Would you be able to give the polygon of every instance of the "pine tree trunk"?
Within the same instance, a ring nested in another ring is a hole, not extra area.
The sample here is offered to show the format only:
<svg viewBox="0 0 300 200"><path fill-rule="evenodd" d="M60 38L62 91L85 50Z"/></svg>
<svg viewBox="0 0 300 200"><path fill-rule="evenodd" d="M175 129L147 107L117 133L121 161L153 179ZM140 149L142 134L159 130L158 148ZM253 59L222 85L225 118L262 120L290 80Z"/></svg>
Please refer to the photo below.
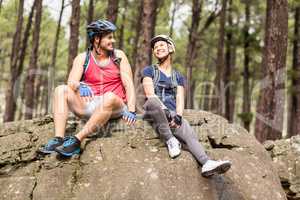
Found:
<svg viewBox="0 0 300 200"><path fill-rule="evenodd" d="M45 109L45 113L48 113L49 109L50 97L54 87L54 85L56 74L55 76L56 66L57 48L58 48L59 38L61 27L62 16L64 11L65 5L65 0L62 0L61 8L60 10L58 22L57 26L56 31L55 37L52 50L52 58L51 65L49 69L49 71L50 77L49 75L50 81L48 79L48 82L43 82L43 84L48 84L43 86L45 87L43 88L47 89L47 96L45 104L46 105Z"/></svg>
<svg viewBox="0 0 300 200"><path fill-rule="evenodd" d="M227 39L226 43L225 64L224 76L225 94L225 116L231 124L233 122L234 112L235 95L234 94L235 88L236 90L235 84L232 79L232 75L235 67L235 51L236 49L234 36L232 30L228 30L226 33L226 37ZM232 14L232 0L229 0L228 19L228 23L229 27L233 27Z"/></svg>
<svg viewBox="0 0 300 200"><path fill-rule="evenodd" d="M249 53L250 47L249 29L250 23L250 1L246 1L245 4L245 14L246 18L244 30L244 69L243 76L244 80L243 85L243 102L241 120L242 118L244 128L249 131L250 130L251 116L250 105L251 107L250 100L251 102L250 95L250 87L249 83L250 75L249 69L250 57L250 51Z"/></svg>
<svg viewBox="0 0 300 200"><path fill-rule="evenodd" d="M52 51L53 52L52 57L51 66L55 72L56 61L57 51L57 50L59 39L59 37L61 26L62 17L65 6L64 4L65 0L62 0L62 1L59 17L58 23L57 25L55 37ZM53 75L52 79L53 77L54 79L55 75L53 72Z"/></svg>
<svg viewBox="0 0 300 200"><path fill-rule="evenodd" d="M138 19L141 19L143 15L143 1L140 1L140 3L138 9L138 16L136 17L135 26L135 35L133 45L134 45L133 49L132 58L132 65L133 73L135 73L136 66L137 56L138 45L140 37L142 22L142 21Z"/></svg>
<svg viewBox="0 0 300 200"><path fill-rule="evenodd" d="M0 0L0 12L1 12L3 1L4 0Z"/></svg>
<svg viewBox="0 0 300 200"><path fill-rule="evenodd" d="M47 90L43 89L42 92L42 108L44 108L43 112L40 113L44 113L42 114L45 115L49 114L49 94ZM45 87L48 83L48 79L46 78L44 78L43 81L43 86Z"/></svg>
<svg viewBox="0 0 300 200"><path fill-rule="evenodd" d="M142 86L140 83L141 78L141 74L144 67L151 64L152 51L151 48L150 43L151 39L154 35L156 20L157 10L158 4L158 0L143 0L143 12L141 20L141 39L137 53L136 60L135 80L135 84L137 99L137 110L138 112L142 112L142 107L144 103L145 100L144 93Z"/></svg>
<svg viewBox="0 0 300 200"><path fill-rule="evenodd" d="M72 67L74 58L76 57L78 52L79 36L80 17L80 0L72 0L72 11L70 25L70 30L69 47L68 66L68 73L67 73L68 75Z"/></svg>
<svg viewBox="0 0 300 200"><path fill-rule="evenodd" d="M18 49L19 51L18 45L20 44L22 31L23 17L24 4L24 0L20 0L19 2L18 13L18 17L17 21L16 30L14 34L13 39L11 54L10 59L10 76L11 76L8 84L5 96L5 100L6 104L5 107L4 122L13 121L15 116L16 105L16 101L14 91L14 85L17 79L18 79L17 69Z"/></svg>
<svg viewBox="0 0 300 200"><path fill-rule="evenodd" d="M268 139L278 139L282 137L284 107L285 99L284 86L285 88L285 72L287 48L288 26L288 4L287 0L267 0L267 13L265 30L264 51L262 61L262 68L263 80L257 105L255 132L256 137L261 143Z"/></svg>
<svg viewBox="0 0 300 200"><path fill-rule="evenodd" d="M24 32L21 46L21 50L19 52L19 59L17 67L17 77L21 77L21 73L23 72L24 64L24 62L27 50L29 37L30 37L30 33L32 25L33 18L35 10L37 0L35 0L31 8L25 30ZM18 90L19 91L15 92L15 99L18 99L20 94L22 100L23 98L24 100L24 92L25 88L22 84L21 86L21 81L17 81L16 83L15 81L15 88L18 88ZM23 111L25 107L25 106L22 102L21 107L20 109L19 107L19 114L17 117L18 120L22 120L21 119L23 115ZM15 113L17 111L16 109Z"/></svg>
<svg viewBox="0 0 300 200"><path fill-rule="evenodd" d="M193 0L192 15L192 20L189 35L188 43L185 62L187 67L187 76L186 97L186 108L190 109L193 105L193 100L192 95L193 97L192 90L192 72L194 64L193 61L194 61L196 57L196 53L197 41L199 40L198 31L200 20L200 18L202 7L203 2L200 0Z"/></svg>
<svg viewBox="0 0 300 200"><path fill-rule="evenodd" d="M42 74L38 74L38 76L36 77L34 89L35 93L34 91L34 100L35 102L33 106L33 117L37 117L40 116L41 112L40 113L41 101L41 93L42 85L44 77L43 78ZM39 68L38 71L42 70L42 68Z"/></svg>
<svg viewBox="0 0 300 200"><path fill-rule="evenodd" d="M127 19L126 19L127 17L126 12L127 14L127 10L128 0L124 0L124 10L122 14L122 22L119 33L119 41L118 39L119 44L119 46L118 44L119 49L123 49L124 45L124 34L125 26Z"/></svg>
<svg viewBox="0 0 300 200"><path fill-rule="evenodd" d="M295 135L300 134L300 6L297 6L295 10L295 20L294 31L293 52L293 69L291 97L291 102L289 111L290 113L290 117L288 131L288 137L294 136Z"/></svg>
<svg viewBox="0 0 300 200"><path fill-rule="evenodd" d="M93 21L94 13L94 0L89 0L88 12L87 21L87 25L88 25ZM90 42L88 37L86 37L86 50L89 46L89 44Z"/></svg>
<svg viewBox="0 0 300 200"><path fill-rule="evenodd" d="M225 116L225 95L224 74L224 70L225 66L224 59L224 53L225 33L225 28L226 14L227 0L222 0L222 6L220 15L219 34L218 46L217 57L216 69L215 86L214 92L216 96L217 97L213 99L212 103L212 107L213 111L220 115Z"/></svg>
<svg viewBox="0 0 300 200"><path fill-rule="evenodd" d="M35 103L35 95L34 91L35 85L35 77L37 73L38 65L37 67L38 55L39 42L40 32L40 28L42 16L42 0L38 0L36 6L36 10L34 26L33 37L33 44L29 67L27 73L26 86L25 91L26 89L25 100L25 107L26 105L25 112L25 119L31 119L33 116L33 111Z"/></svg>
<svg viewBox="0 0 300 200"><path fill-rule="evenodd" d="M204 87L204 93L203 106L203 110L209 111L210 109L210 99L209 97L211 92L210 89L211 88L209 84L205 84Z"/></svg>
<svg viewBox="0 0 300 200"><path fill-rule="evenodd" d="M173 6L171 17L171 21L170 26L169 35L172 39L174 26L175 19L175 15L179 8L183 3L183 2L179 0L175 0L172 2L174 7Z"/></svg>
<svg viewBox="0 0 300 200"><path fill-rule="evenodd" d="M118 6L119 0L108 0L108 4L107 8L106 15L107 20L115 24L116 24L117 20L118 12Z"/></svg>

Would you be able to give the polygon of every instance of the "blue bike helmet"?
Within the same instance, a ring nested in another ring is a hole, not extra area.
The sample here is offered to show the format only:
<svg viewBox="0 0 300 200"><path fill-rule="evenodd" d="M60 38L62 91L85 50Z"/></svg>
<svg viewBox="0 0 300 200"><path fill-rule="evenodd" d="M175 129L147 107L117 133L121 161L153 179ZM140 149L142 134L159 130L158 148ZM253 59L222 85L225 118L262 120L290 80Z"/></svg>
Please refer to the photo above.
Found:
<svg viewBox="0 0 300 200"><path fill-rule="evenodd" d="M116 31L117 28L116 27L114 24L106 20L98 20L91 23L87 26L87 31L88 37L90 41L94 38L94 36L112 32Z"/></svg>

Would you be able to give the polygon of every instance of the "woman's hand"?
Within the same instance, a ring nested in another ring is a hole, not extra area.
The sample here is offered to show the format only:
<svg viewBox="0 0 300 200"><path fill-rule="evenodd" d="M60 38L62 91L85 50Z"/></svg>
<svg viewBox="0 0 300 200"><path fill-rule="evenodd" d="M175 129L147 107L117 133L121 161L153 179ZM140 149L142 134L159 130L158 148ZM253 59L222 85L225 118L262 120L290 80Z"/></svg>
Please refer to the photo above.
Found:
<svg viewBox="0 0 300 200"><path fill-rule="evenodd" d="M170 123L170 127L173 128L180 128L180 127L182 124L182 116L181 116L177 114L178 115L175 115Z"/></svg>

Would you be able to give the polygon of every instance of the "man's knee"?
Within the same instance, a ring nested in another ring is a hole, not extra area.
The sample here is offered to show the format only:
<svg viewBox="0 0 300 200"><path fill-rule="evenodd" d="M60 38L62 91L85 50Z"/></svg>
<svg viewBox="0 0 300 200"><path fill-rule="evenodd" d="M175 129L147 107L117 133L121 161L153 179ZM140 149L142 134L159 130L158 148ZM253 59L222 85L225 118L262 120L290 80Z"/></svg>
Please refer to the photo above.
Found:
<svg viewBox="0 0 300 200"><path fill-rule="evenodd" d="M120 102L120 98L115 94L112 92L108 92L104 94L103 97L104 105L109 105L111 106L116 105Z"/></svg>
<svg viewBox="0 0 300 200"><path fill-rule="evenodd" d="M73 99L75 92L67 85L60 85L56 87L54 93L55 96L59 98L63 98L62 97L66 99L67 101L71 101L69 100Z"/></svg>
<svg viewBox="0 0 300 200"><path fill-rule="evenodd" d="M68 86L66 85L60 85L56 87L54 91L54 95L57 96L66 96L68 90Z"/></svg>

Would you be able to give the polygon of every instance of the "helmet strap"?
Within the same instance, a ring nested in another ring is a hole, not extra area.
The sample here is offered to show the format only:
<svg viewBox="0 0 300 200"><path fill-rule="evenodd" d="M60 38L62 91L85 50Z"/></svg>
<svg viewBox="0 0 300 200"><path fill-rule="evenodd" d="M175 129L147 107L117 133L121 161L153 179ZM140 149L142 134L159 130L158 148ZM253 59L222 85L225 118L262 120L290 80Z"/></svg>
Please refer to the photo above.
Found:
<svg viewBox="0 0 300 200"><path fill-rule="evenodd" d="M170 55L170 52L168 55L160 59L158 59L158 64L162 64L167 60Z"/></svg>
<svg viewBox="0 0 300 200"><path fill-rule="evenodd" d="M99 42L97 46L97 48L94 44L94 38L93 41L92 45L95 50L95 52L98 56L99 55L103 54L99 51L98 50L100 46L101 40L102 37L100 35L99 40Z"/></svg>

